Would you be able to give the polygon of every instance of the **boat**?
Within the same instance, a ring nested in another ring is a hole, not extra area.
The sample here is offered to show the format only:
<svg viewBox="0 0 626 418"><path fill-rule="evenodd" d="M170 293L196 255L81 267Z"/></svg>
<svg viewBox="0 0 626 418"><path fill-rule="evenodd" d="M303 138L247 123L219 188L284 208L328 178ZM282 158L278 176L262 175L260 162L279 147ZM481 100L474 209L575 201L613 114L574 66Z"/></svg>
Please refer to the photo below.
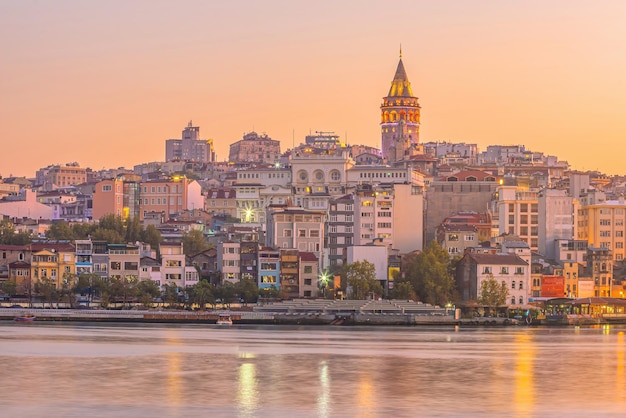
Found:
<svg viewBox="0 0 626 418"><path fill-rule="evenodd" d="M16 322L32 322L36 319L35 315L29 314L24 314L26 315L21 315L14 318Z"/></svg>
<svg viewBox="0 0 626 418"><path fill-rule="evenodd" d="M229 326L233 323L231 318L229 314L219 314L216 324L222 326Z"/></svg>

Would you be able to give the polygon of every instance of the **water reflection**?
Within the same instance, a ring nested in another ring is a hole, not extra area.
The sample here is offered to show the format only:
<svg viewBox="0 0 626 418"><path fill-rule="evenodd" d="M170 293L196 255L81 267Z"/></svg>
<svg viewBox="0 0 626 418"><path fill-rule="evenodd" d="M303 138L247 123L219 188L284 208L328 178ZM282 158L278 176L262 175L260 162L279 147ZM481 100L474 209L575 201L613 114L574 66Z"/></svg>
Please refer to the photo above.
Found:
<svg viewBox="0 0 626 418"><path fill-rule="evenodd" d="M0 324L1 416L18 416L181 417L228 416L251 417L325 417L504 416L619 416L625 407L625 327L569 328L446 329L420 328L309 328L245 327L225 329L196 326L107 326L87 324L76 326L39 324L29 327Z"/></svg>
<svg viewBox="0 0 626 418"><path fill-rule="evenodd" d="M514 405L516 416L521 417L530 417L533 410L534 400L534 359L536 354L536 350L532 335L525 334L523 335L517 335L515 339L516 352L515 371Z"/></svg>
<svg viewBox="0 0 626 418"><path fill-rule="evenodd" d="M326 361L324 360L320 362L319 373L319 393L317 405L317 416L321 418L327 418L329 415L331 398L330 400L330 379L328 366Z"/></svg>
<svg viewBox="0 0 626 418"><path fill-rule="evenodd" d="M257 388L257 384L255 364L248 362L244 362L239 368L238 395L238 399L239 417L254 417L257 407L257 402L259 399L259 393Z"/></svg>

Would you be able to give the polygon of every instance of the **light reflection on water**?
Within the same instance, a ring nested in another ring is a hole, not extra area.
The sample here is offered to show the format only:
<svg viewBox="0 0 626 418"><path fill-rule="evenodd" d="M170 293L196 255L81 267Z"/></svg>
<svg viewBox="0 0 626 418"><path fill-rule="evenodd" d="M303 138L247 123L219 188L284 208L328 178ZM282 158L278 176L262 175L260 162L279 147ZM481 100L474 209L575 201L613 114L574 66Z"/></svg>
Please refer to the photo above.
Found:
<svg viewBox="0 0 626 418"><path fill-rule="evenodd" d="M361 327L238 327L76 324L20 324L0 323L1 416L7 416L184 417L217 416L258 417L325 417L504 416L521 417L544 416L619 416L625 407L624 327L572 328L496 328L484 329Z"/></svg>

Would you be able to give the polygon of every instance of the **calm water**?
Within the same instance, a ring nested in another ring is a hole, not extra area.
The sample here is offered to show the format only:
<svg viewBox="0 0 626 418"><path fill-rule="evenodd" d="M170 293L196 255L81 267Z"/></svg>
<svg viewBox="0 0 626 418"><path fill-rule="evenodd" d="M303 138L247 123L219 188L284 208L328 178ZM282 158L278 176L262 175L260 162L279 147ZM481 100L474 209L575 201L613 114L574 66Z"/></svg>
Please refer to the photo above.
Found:
<svg viewBox="0 0 626 418"><path fill-rule="evenodd" d="M25 324L1 323L0 328L0 416L31 417L383 417L489 416L494 417L561 416L578 417L623 416L626 410L625 327L547 329L519 327L502 329L297 327L244 327L72 324Z"/></svg>

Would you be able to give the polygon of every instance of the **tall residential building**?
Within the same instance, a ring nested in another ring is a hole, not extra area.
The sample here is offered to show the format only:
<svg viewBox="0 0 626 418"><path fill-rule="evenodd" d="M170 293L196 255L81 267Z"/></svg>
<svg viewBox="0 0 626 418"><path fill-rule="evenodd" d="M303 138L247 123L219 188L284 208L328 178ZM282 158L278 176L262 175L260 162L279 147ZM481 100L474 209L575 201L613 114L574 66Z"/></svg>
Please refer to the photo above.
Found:
<svg viewBox="0 0 626 418"><path fill-rule="evenodd" d="M163 179L145 182L140 183L140 196L141 210L140 217L142 220L145 215L150 212L161 212L168 216L187 210L200 209L204 208L204 197L202 196L200 184L194 180L190 180L185 177L174 176L170 179Z"/></svg>
<svg viewBox="0 0 626 418"><path fill-rule="evenodd" d="M620 261L624 259L626 239L626 203L623 198L616 200L611 200L583 206L578 209L578 217L576 231L577 235L577 239L588 241L589 246L610 249L615 260Z"/></svg>
<svg viewBox="0 0 626 418"><path fill-rule="evenodd" d="M423 186L416 184L382 184L372 185L365 184L358 188L354 196L354 212L355 216L354 229L354 245L366 245L371 243L375 240L404 254L423 248L423 219L424 209Z"/></svg>
<svg viewBox="0 0 626 418"><path fill-rule="evenodd" d="M402 61L402 53L400 57L390 89L381 106L382 156L390 163L407 159L414 154L423 154L423 149L419 144L420 108L418 98L414 95Z"/></svg>
<svg viewBox="0 0 626 418"><path fill-rule="evenodd" d="M166 161L182 160L183 161L192 161L204 163L214 162L216 158L212 139L204 140L200 139L199 127L193 125L191 121L183 130L181 139L170 139L166 140Z"/></svg>
<svg viewBox="0 0 626 418"><path fill-rule="evenodd" d="M41 186L43 190L47 191L65 187L72 186L84 183L87 181L87 169L79 166L76 162L63 165L54 165L41 169L36 172L36 183Z"/></svg>
<svg viewBox="0 0 626 418"><path fill-rule="evenodd" d="M519 236L522 240L526 241L533 251L537 251L539 243L539 220L538 193L514 186L502 186L497 189L498 200L496 201L499 224L499 233Z"/></svg>
<svg viewBox="0 0 626 418"><path fill-rule="evenodd" d="M284 207L272 207L268 215L267 226L267 241L268 245L279 248L288 249L295 249L314 253L318 259L322 259L324 240L324 225L326 218L326 212L322 211L305 210L300 208Z"/></svg>
<svg viewBox="0 0 626 418"><path fill-rule="evenodd" d="M555 241L560 240L569 240L573 238L574 231L573 208L573 200L566 190L548 189L543 189L538 196L538 213L539 217L538 230L538 251L549 259L555 259L556 255L555 246Z"/></svg>
<svg viewBox="0 0 626 418"><path fill-rule="evenodd" d="M135 175L119 175L114 178L102 180L95 184L92 202L92 219L97 220L110 213L125 219L140 216L141 209L140 188L140 177Z"/></svg>
<svg viewBox="0 0 626 418"><path fill-rule="evenodd" d="M242 139L230 145L229 158L229 162L237 164L237 163L246 164L250 163L267 164L274 164L280 161L281 152L280 151L280 141L271 138L265 134L259 135L255 132L251 132L244 135Z"/></svg>

